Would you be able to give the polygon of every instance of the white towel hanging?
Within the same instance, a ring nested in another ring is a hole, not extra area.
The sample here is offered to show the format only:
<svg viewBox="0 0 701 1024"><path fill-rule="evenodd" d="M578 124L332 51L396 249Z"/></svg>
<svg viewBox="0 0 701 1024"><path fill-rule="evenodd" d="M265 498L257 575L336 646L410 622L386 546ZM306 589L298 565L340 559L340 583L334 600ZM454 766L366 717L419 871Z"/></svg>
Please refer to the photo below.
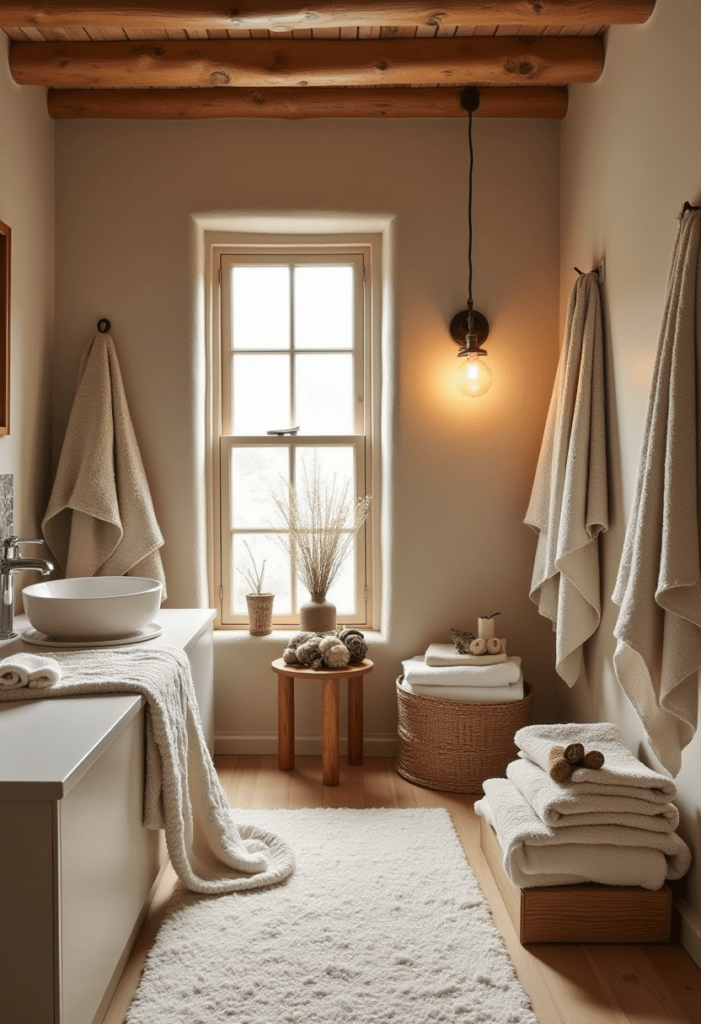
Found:
<svg viewBox="0 0 701 1024"><path fill-rule="evenodd" d="M698 705L698 671L701 665L701 308L701 211L684 207L675 246L649 402L634 498L613 600L621 607L614 632L618 642L613 660L617 678L641 720L655 757L674 776L680 771L682 751L696 732Z"/></svg>
<svg viewBox="0 0 701 1024"><path fill-rule="evenodd" d="M563 344L528 511L524 521L539 534L530 594L542 615L552 620L556 635L556 670L569 686L574 685L582 669L582 645L597 630L601 616L598 535L608 529L608 511L603 340L599 292L596 273L579 275L571 293Z"/></svg>

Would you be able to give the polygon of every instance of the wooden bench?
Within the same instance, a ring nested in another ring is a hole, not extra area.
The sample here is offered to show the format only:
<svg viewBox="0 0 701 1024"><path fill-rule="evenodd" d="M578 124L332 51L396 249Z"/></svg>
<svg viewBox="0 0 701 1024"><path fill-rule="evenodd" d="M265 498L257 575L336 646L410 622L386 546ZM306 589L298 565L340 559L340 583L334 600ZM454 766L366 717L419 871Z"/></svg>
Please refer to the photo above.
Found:
<svg viewBox="0 0 701 1024"><path fill-rule="evenodd" d="M669 943L670 937L672 894L667 885L656 891L635 887L610 886L589 883L546 887L517 888L507 877L503 868L503 855L495 832L485 819L480 818L480 845L522 944L545 943Z"/></svg>

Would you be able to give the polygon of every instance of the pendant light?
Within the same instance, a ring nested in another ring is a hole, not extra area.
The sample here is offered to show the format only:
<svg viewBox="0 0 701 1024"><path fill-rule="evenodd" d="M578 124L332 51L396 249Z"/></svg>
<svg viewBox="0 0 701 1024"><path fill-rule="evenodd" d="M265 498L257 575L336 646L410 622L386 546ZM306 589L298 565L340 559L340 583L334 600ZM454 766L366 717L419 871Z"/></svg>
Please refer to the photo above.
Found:
<svg viewBox="0 0 701 1024"><path fill-rule="evenodd" d="M469 172L468 183L468 296L467 309L456 314L451 321L450 330L452 338L460 347L458 353L460 364L455 376L457 388L468 397L479 397L488 391L492 383L492 375L483 358L488 354L480 347L489 334L489 324L484 315L474 309L472 289L473 271L472 251L473 235L472 213L474 156L472 129L473 115L480 105L480 95L478 87L466 87L461 94L461 105L468 113Z"/></svg>

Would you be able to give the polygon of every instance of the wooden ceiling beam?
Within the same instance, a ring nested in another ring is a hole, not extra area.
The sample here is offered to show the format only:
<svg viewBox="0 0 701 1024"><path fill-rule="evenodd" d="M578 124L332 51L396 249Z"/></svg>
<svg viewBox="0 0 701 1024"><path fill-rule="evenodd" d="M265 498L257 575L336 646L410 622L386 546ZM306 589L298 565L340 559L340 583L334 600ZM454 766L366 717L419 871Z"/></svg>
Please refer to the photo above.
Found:
<svg viewBox="0 0 701 1024"><path fill-rule="evenodd" d="M604 49L601 37L503 37L428 39L384 39L367 41L315 40L223 40L12 43L9 56L11 74L18 84L70 88L176 88L221 86L242 87L415 85L420 84L558 85L597 81L603 69Z"/></svg>
<svg viewBox="0 0 701 1024"><path fill-rule="evenodd" d="M460 102L461 89L323 89L317 88L235 89L145 89L103 90L87 89L49 90L47 96L48 112L53 119L153 119L180 120L226 118L451 118L468 117ZM481 102L475 116L482 118L539 118L562 119L567 111L567 89L563 87L495 87L481 90Z"/></svg>
<svg viewBox="0 0 701 1024"><path fill-rule="evenodd" d="M57 28L95 26L137 27L146 29L187 27L283 30L355 26L374 26L525 25L529 26L640 23L646 21L653 9L655 0L452 0L435 4L420 0L312 0L305 4L295 0L241 0L233 6L228 0L62 0L2 0L0 7L0 27Z"/></svg>

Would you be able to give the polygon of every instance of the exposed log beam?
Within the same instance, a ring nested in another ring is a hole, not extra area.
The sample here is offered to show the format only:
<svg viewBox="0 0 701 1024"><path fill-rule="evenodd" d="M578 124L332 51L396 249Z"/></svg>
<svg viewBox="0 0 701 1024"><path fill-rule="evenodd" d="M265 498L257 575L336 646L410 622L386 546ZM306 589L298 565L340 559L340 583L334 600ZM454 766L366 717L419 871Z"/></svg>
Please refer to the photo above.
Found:
<svg viewBox="0 0 701 1024"><path fill-rule="evenodd" d="M461 89L232 89L96 90L88 89L48 90L49 115L55 119L172 119L179 120L225 118L445 118L468 117L460 102ZM544 118L559 119L565 117L568 101L566 88L495 87L481 90L481 102L475 117Z"/></svg>
<svg viewBox="0 0 701 1024"><path fill-rule="evenodd" d="M56 28L65 27L108 26L150 28L181 28L189 24L203 28L239 28L277 30L354 26L405 26L492 25L499 24L541 26L548 24L561 25L642 23L650 16L655 0L451 0L436 4L419 0L312 0L305 4L295 0L240 0L234 5L225 0L73 0L2 0L0 7L0 25L10 27Z"/></svg>
<svg viewBox="0 0 701 1024"><path fill-rule="evenodd" d="M434 39L384 39L368 41L228 40L13 43L9 52L11 73L18 84L73 88L168 88L225 86L250 87L318 86L323 87L352 86L483 83L493 85L556 85L596 81L602 72L604 56L603 41L598 37L503 37Z"/></svg>

